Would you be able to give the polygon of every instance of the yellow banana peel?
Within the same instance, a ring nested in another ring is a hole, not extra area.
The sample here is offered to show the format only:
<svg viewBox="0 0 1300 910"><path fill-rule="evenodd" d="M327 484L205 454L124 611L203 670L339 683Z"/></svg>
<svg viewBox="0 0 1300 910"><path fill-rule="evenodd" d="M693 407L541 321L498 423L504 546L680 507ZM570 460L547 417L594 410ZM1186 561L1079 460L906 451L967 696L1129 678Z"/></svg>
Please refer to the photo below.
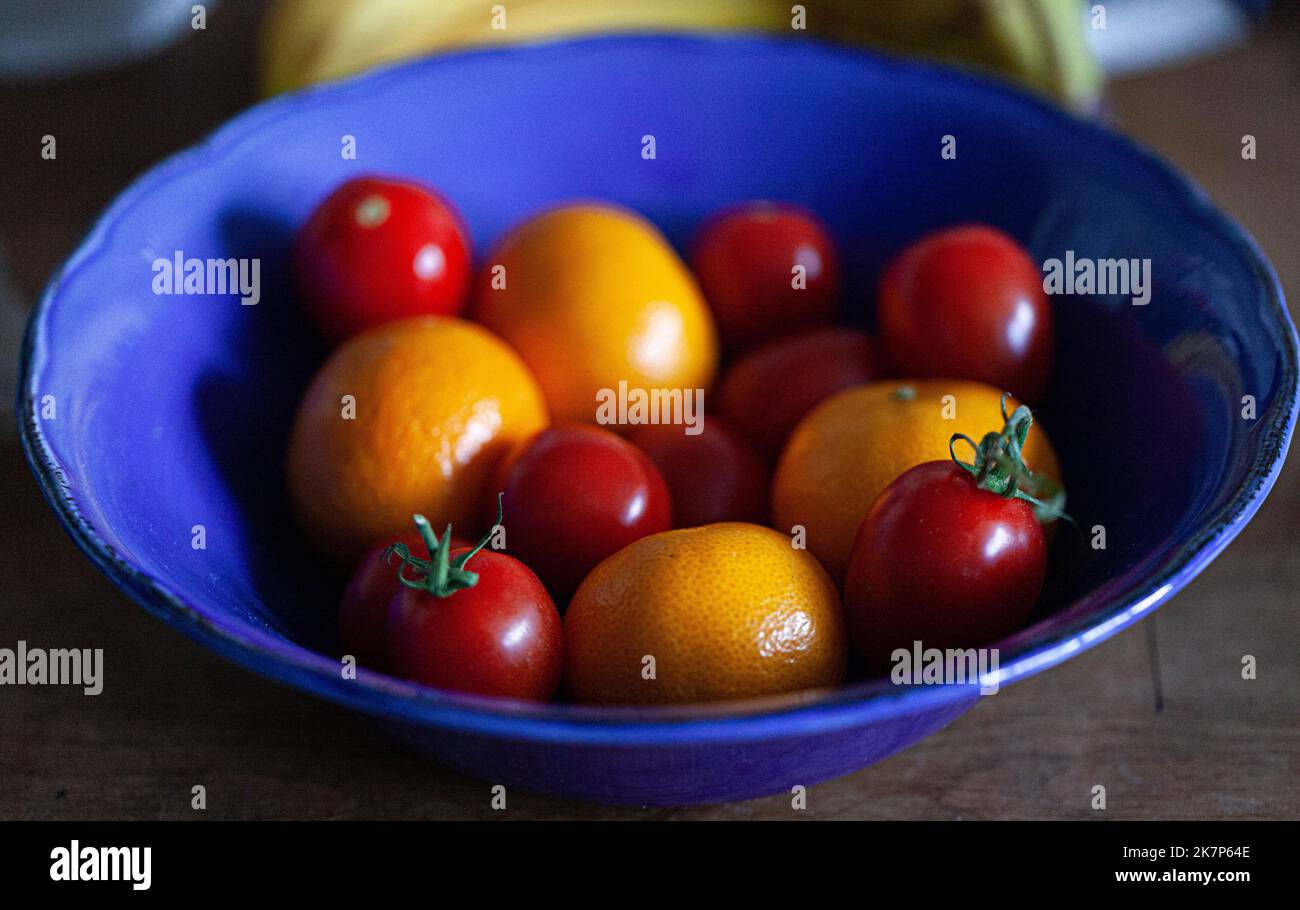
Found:
<svg viewBox="0 0 1300 910"><path fill-rule="evenodd" d="M262 85L269 94L343 77L377 65L446 50L596 33L753 31L824 38L992 70L1076 109L1091 110L1098 100L1103 79L1083 36L1085 8L1076 0L807 0L803 4L782 0L507 0L495 4L482 0L277 0L264 26L262 53Z"/></svg>

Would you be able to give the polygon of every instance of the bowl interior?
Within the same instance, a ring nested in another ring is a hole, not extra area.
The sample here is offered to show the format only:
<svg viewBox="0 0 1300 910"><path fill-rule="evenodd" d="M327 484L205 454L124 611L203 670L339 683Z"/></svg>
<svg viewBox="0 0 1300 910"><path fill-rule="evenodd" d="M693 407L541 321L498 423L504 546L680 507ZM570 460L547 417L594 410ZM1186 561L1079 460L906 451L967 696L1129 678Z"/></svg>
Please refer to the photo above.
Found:
<svg viewBox="0 0 1300 910"><path fill-rule="evenodd" d="M807 205L831 225L848 269L843 319L870 325L873 283L887 257L926 230L967 220L989 221L1022 240L1037 260L1065 256L1151 260L1152 302L1134 307L1125 296L1054 297L1059 342L1052 395L1038 416L1060 449L1073 512L1085 535L1058 534L1055 576L1036 623L1004 646L1022 651L1104 620L1122 603L1157 590L1196 550L1246 514L1242 492L1263 485L1285 447L1294 405L1295 341L1268 274L1248 241L1157 163L1124 142L1035 102L941 70L896 63L832 47L775 40L638 37L579 41L431 60L270 103L240 118L205 145L162 165L124 195L52 286L30 336L26 397L28 446L58 484L53 493L133 576L150 578L191 607L193 621L283 644L286 655L332 648L336 590L293 527L283 489L283 449L298 397L323 352L298 316L286 255L294 228L336 183L365 171L409 175L437 185L462 210L480 255L509 225L549 204L582 196L620 202L648 216L681 248L704 216L733 201L763 196ZM261 302L242 307L236 295L155 295L152 261L187 257L260 259ZM940 155L945 135L956 138L957 158ZM1096 526L1105 527L1106 549L1090 546ZM642 157L645 136L655 137L655 158ZM1243 396L1254 396L1254 418L1243 418ZM356 160L340 154L351 136Z"/></svg>

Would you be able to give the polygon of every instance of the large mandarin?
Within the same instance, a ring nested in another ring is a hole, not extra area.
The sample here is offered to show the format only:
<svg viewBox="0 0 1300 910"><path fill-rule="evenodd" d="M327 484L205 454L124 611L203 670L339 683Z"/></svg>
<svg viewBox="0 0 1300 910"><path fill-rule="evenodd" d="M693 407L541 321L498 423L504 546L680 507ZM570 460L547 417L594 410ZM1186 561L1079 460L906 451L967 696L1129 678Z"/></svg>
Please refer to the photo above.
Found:
<svg viewBox="0 0 1300 910"><path fill-rule="evenodd" d="M302 400L293 428L288 453L288 484L295 513L306 535L323 553L347 565L376 540L402 537L415 513L426 514L439 529L449 523L469 534L480 528L487 485L498 462L514 444L548 424L543 397L529 371L509 347L484 328L455 318L419 317L381 325L348 340L322 365Z"/></svg>
<svg viewBox="0 0 1300 910"><path fill-rule="evenodd" d="M634 213L604 205L576 205L553 209L518 226L487 257L475 291L474 315L517 350L539 380L554 419L595 420L599 395L618 391L621 382L631 389L692 389L708 387L717 361L717 337L711 317L692 276L656 227Z"/></svg>
<svg viewBox="0 0 1300 910"><path fill-rule="evenodd" d="M578 702L614 704L664 704L704 702L768 695L836 685L846 677L847 634L838 593L826 571L805 551L794 547L789 537L757 525L733 522L669 531L639 539L599 564L579 587L565 616L565 674L569 692Z"/></svg>

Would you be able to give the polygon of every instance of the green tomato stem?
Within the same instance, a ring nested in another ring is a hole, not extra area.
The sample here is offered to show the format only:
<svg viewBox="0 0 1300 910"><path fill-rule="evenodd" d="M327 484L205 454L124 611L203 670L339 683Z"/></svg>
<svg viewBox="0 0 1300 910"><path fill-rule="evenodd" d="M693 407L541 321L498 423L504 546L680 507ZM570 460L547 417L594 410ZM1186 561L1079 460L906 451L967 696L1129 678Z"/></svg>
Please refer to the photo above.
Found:
<svg viewBox="0 0 1300 910"><path fill-rule="evenodd" d="M414 556L405 544L399 542L391 545L382 552L381 558L390 565L396 556L400 563L397 570L397 576L402 585L411 589L424 591L433 597L442 598L474 586L479 582L479 575L465 568L468 561L486 546L493 534L490 528L476 546L454 559L450 559L452 527L448 525L441 539L436 535L427 519L423 515L417 514L412 516L429 555L427 560ZM497 526L503 521L502 501L504 494L498 494ZM409 568L415 573L413 578L405 572Z"/></svg>
<svg viewBox="0 0 1300 910"><path fill-rule="evenodd" d="M978 444L965 434L954 433L949 442L950 457L956 464L973 475L978 487L1007 498L1017 498L1030 503L1040 519L1059 518L1074 523L1072 518L1063 511L1064 492L1054 480L1033 473L1023 461L1022 450L1033 421L1031 409L1021 404L1009 417L1005 408L1008 396L1004 392L1000 405L1004 426L1001 432L988 432ZM975 452L974 462L964 462L954 453L957 440L965 441Z"/></svg>

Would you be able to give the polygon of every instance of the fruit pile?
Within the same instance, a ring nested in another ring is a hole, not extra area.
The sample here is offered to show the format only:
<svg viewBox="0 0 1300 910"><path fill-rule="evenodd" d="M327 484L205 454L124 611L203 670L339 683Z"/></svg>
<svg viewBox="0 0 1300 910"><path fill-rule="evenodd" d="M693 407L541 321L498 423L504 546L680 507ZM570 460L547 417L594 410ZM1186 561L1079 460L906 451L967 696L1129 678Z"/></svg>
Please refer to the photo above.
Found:
<svg viewBox="0 0 1300 910"><path fill-rule="evenodd" d="M322 556L352 574L339 607L340 650L363 666L450 690L536 700L561 696L582 703L667 704L751 697L838 685L850 672L883 673L896 647L977 647L1022 627L1044 584L1049 523L1060 514L1064 487L1054 451L1029 412L1045 395L1052 349L1051 315L1034 262L1014 240L987 225L959 225L924 236L900 252L881 278L876 304L879 340L836 322L842 266L828 231L813 214L788 204L749 201L717 214L698 229L687 266L652 224L624 208L592 203L553 208L516 226L473 267L469 235L449 200L413 180L367 177L346 181L319 205L297 235L294 264L304 309L334 350L307 388L289 438L288 488L298 522Z"/></svg>

